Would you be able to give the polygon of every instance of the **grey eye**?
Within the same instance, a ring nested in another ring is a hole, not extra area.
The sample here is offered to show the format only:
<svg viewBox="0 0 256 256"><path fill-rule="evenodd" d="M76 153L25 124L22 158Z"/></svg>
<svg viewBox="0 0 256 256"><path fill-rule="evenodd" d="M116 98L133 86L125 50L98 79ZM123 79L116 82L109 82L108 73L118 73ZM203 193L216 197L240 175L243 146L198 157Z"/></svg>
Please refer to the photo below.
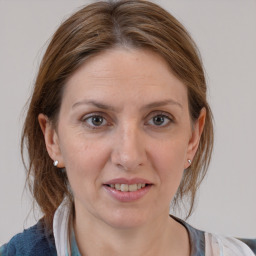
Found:
<svg viewBox="0 0 256 256"><path fill-rule="evenodd" d="M84 120L89 126L94 127L98 127L103 126L107 124L107 122L104 117L103 117L99 115L94 115L92 116L91 116L87 118Z"/></svg>
<svg viewBox="0 0 256 256"><path fill-rule="evenodd" d="M168 125L171 121L171 120L168 116L164 115L160 114L162 115L156 115L149 120L151 121L147 122L151 125L156 126L160 126L160 127Z"/></svg>
<svg viewBox="0 0 256 256"><path fill-rule="evenodd" d="M163 124L165 121L166 117L158 115L158 116L153 117L153 120L154 124L158 126Z"/></svg>

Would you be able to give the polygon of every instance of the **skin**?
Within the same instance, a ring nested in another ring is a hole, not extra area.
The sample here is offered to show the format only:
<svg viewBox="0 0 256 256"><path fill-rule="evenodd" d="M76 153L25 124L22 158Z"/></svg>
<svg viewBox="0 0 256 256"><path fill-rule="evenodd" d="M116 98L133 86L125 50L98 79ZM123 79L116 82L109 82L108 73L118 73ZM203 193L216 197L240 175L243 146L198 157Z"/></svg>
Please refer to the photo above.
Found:
<svg viewBox="0 0 256 256"><path fill-rule="evenodd" d="M192 125L188 108L187 90L183 83L173 74L165 61L158 55L148 50L124 49L119 48L106 51L90 59L72 75L66 84L60 110L57 128L55 129L44 114L39 114L39 122L45 137L47 149L51 158L59 161L58 167L65 167L74 196L75 210L74 229L80 252L84 255L183 255L189 255L189 241L187 232L184 227L169 216L169 206L179 186L184 170L189 166L188 159L192 160L196 152L204 125L205 113L203 109L198 120ZM135 177L150 180L152 185L148 193L141 198L131 202L120 202L108 194L102 185L113 178L125 178L130 179ZM94 123L91 115L101 116ZM97 102L97 106L87 101Z"/></svg>

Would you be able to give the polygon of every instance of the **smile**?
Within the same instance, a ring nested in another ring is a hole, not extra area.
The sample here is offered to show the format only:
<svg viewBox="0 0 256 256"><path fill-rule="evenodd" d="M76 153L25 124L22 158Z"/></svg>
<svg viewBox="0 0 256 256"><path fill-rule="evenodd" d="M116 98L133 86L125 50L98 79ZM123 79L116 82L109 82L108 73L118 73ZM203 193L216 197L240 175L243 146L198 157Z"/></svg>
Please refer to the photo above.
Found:
<svg viewBox="0 0 256 256"><path fill-rule="evenodd" d="M134 192L143 188L148 185L144 183L140 183L138 184L129 184L131 185L125 184L110 184L106 186L108 186L115 189L116 190L124 192Z"/></svg>
<svg viewBox="0 0 256 256"><path fill-rule="evenodd" d="M130 180L128 181L124 179L115 179L117 180L107 183L103 184L103 186L105 190L113 199L118 201L121 202L131 202L136 201L144 197L152 188L153 184L151 183L145 183L148 181L140 179L136 181L132 181Z"/></svg>

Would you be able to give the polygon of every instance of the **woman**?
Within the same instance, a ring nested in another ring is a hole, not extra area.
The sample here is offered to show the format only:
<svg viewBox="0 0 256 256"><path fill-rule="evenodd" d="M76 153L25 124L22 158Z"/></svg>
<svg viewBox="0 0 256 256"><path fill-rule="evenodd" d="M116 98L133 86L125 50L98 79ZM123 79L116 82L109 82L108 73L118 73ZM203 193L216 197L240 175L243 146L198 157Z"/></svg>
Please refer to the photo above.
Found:
<svg viewBox="0 0 256 256"><path fill-rule="evenodd" d="M195 45L187 32L175 18L155 4L145 1L98 2L81 9L62 24L55 34L42 60L24 127L22 145L27 144L30 161L28 167L28 179L34 197L45 217L36 225L16 236L7 244L1 248L1 255L190 255L254 255L253 251L244 243L235 239L222 237L196 230L181 220L169 215L169 206L171 201L174 208L183 198L190 199L189 216L192 212L196 191L205 174L210 161L213 143L213 132L211 111L206 99L206 85L202 65ZM255 241L245 241L252 246Z"/></svg>

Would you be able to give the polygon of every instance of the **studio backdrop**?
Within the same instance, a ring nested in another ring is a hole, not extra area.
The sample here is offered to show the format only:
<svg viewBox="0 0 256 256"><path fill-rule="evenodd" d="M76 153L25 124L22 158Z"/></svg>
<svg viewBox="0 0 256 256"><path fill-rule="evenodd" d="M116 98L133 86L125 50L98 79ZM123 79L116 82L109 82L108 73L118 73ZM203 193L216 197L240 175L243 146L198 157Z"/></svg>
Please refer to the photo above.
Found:
<svg viewBox="0 0 256 256"><path fill-rule="evenodd" d="M208 97L211 105L215 121L215 146L211 165L207 176L200 189L195 210L188 222L198 228L212 232L240 237L256 237L256 93L256 0L162 0L156 2L164 7L184 24L195 40L200 50L205 68L209 89ZM0 244L8 241L12 236L35 223L41 214L31 211L32 203L30 195L24 187L25 179L25 172L20 155L20 139L24 117L24 106L30 95L40 61L51 36L63 20L83 5L92 2L79 0L73 1L56 0L52 1L34 0L0 0L0 146Z"/></svg>

